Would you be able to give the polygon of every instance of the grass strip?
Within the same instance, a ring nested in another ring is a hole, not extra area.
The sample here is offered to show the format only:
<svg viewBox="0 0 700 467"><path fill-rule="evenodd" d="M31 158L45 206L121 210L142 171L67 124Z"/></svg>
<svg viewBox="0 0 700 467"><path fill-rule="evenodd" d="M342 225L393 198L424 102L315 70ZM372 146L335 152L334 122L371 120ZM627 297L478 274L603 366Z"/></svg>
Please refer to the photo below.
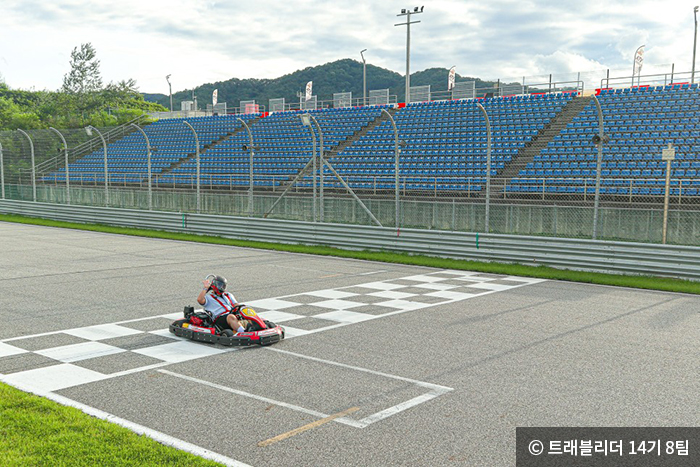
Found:
<svg viewBox="0 0 700 467"><path fill-rule="evenodd" d="M123 427L87 415L75 408L63 406L47 399L23 392L0 382L0 466L133 466L154 465L185 466L219 466L219 464L159 443L145 436L141 436Z"/></svg>
<svg viewBox="0 0 700 467"><path fill-rule="evenodd" d="M484 262L382 251L366 251L348 250L325 246L317 246L241 240L219 237L153 230L111 226L98 224L85 224L13 215L0 214L1 221L84 230L143 237L167 239L280 251L358 259L382 262L450 269L482 272L595 284L694 294L700 294L700 282L664 277L611 274L560 269L542 265L536 266L491 262Z"/></svg>

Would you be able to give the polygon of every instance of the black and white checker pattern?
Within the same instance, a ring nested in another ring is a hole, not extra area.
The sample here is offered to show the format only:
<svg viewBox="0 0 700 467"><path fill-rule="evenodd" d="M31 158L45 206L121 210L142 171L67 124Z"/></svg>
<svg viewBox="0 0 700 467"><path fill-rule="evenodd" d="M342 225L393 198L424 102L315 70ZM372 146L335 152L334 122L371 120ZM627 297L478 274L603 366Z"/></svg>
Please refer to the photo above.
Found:
<svg viewBox="0 0 700 467"><path fill-rule="evenodd" d="M169 324L182 316L179 312L154 317L72 329L0 341L0 380L14 386L45 393L159 367L236 350L232 348L194 342L175 336L168 331ZM494 275L450 270L366 283L358 285L246 302L264 318L285 326L286 339L392 315L459 301L481 295L539 282L539 279Z"/></svg>

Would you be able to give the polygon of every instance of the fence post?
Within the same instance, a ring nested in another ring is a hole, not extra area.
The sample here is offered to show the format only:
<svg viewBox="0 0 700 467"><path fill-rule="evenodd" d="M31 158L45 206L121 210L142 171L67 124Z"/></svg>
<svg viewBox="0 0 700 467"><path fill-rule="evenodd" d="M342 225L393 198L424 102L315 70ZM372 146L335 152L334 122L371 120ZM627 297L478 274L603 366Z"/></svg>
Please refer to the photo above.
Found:
<svg viewBox="0 0 700 467"><path fill-rule="evenodd" d="M65 157L66 195L66 202L69 206L71 204L70 189L69 163L68 148L66 141L62 134L56 128L50 127L49 129L58 134L64 145ZM53 179L57 182L57 176Z"/></svg>
<svg viewBox="0 0 700 467"><path fill-rule="evenodd" d="M4 175L4 171L3 150L2 145L0 142L0 183L2 195L2 199L5 199L5 187Z"/></svg>
<svg viewBox="0 0 700 467"><path fill-rule="evenodd" d="M486 175L485 211L485 232L488 233L489 231L490 197L490 188L491 166L491 133L489 117L484 107L479 103L477 103L478 108L480 109L486 121L487 140Z"/></svg>
<svg viewBox="0 0 700 467"><path fill-rule="evenodd" d="M603 145L605 141L603 116L600 104L596 96L592 96L596 107L598 116L599 130L597 137L597 143L598 151L596 175L596 182L594 206L593 231L592 239L597 239L598 217L600 194L600 183L602 166L603 152ZM596 137L594 137L594 143L596 143Z"/></svg>
<svg viewBox="0 0 700 467"><path fill-rule="evenodd" d="M29 140L31 153L31 162L32 168L31 172L32 174L32 179L33 201L36 202L37 200L36 177L35 158L34 147L33 142L31 138L27 133L20 129L17 130L22 134Z"/></svg>

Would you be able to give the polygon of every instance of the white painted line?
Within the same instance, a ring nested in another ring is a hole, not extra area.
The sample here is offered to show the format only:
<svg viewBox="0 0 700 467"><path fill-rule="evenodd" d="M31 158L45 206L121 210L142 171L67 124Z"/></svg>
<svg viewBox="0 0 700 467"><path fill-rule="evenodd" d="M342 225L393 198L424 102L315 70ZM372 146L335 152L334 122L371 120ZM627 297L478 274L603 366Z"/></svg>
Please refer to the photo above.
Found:
<svg viewBox="0 0 700 467"><path fill-rule="evenodd" d="M434 390L443 390L450 391L454 389L439 385L390 374L337 362L332 361L310 356L284 350L272 347L264 347L264 349L309 360L353 370L384 377L397 380L411 383L416 385Z"/></svg>
<svg viewBox="0 0 700 467"><path fill-rule="evenodd" d="M129 375L146 371L167 366L172 364L169 362L161 362L163 363L158 363L145 366L139 367L110 374L108 378L112 378Z"/></svg>
<svg viewBox="0 0 700 467"><path fill-rule="evenodd" d="M171 363L178 363L199 358L223 353L230 350L210 346L206 346L191 340L184 340L155 346L132 350L133 353L136 353Z"/></svg>
<svg viewBox="0 0 700 467"><path fill-rule="evenodd" d="M400 278L400 279L419 282L438 282L448 280L448 278L436 276L428 274L422 275L417 275L405 277ZM444 271L437 271L438 273Z"/></svg>
<svg viewBox="0 0 700 467"><path fill-rule="evenodd" d="M388 301L378 302L374 303L374 305L393 308L398 308L402 312L420 309L436 305L427 304L419 302L414 302L405 300L393 299ZM386 316L386 314L381 315L376 315L376 317ZM444 302L439 304L442 305Z"/></svg>
<svg viewBox="0 0 700 467"><path fill-rule="evenodd" d="M13 373L2 377L4 382L18 388L22 387L31 388L31 392L49 392L89 383L107 379L109 377L101 373L73 365L65 363L61 364Z"/></svg>
<svg viewBox="0 0 700 467"><path fill-rule="evenodd" d="M254 399L266 403L275 405L321 418L329 417L329 414L327 414L295 405L261 396L214 383L196 378L172 372L168 370L157 370L161 373L192 382L227 392ZM361 428L357 423L351 423L353 420L340 421L344 419L339 418L335 420L345 424Z"/></svg>
<svg viewBox="0 0 700 467"><path fill-rule="evenodd" d="M163 433L121 418L109 413L83 404L63 396L14 383L9 383L0 376L0 381L11 384L18 389L49 399L62 405L75 408L93 417L124 427L137 434L146 436L164 445L168 446L232 467L251 467L250 465L222 455Z"/></svg>
<svg viewBox="0 0 700 467"><path fill-rule="evenodd" d="M424 394L376 413L362 419L358 421L366 426L389 417L437 397L450 391L451 389L437 389Z"/></svg>
<svg viewBox="0 0 700 467"><path fill-rule="evenodd" d="M124 349L108 345L103 343L90 341L92 342L86 342L34 351L34 353L66 363L70 363L78 361L126 352Z"/></svg>
<svg viewBox="0 0 700 467"><path fill-rule="evenodd" d="M305 316L276 310L272 310L270 311L266 311L258 313L264 318L277 324L296 319L305 318Z"/></svg>
<svg viewBox="0 0 700 467"><path fill-rule="evenodd" d="M388 290L386 291L373 292L366 295L373 296L382 298L393 299L402 299L416 296L418 294L402 292Z"/></svg>
<svg viewBox="0 0 700 467"><path fill-rule="evenodd" d="M384 291L407 287L406 285L401 285L397 284L387 283L384 281L378 281L374 282L362 284L358 284L351 287L358 287L374 289L381 290L386 290ZM399 279L405 279L404 277Z"/></svg>
<svg viewBox="0 0 700 467"><path fill-rule="evenodd" d="M459 301L464 300L480 294L478 293L467 293L455 292L447 290L442 291L438 291L425 294L427 296L450 299L454 301Z"/></svg>
<svg viewBox="0 0 700 467"><path fill-rule="evenodd" d="M323 290L316 291L303 293L303 295L308 295L325 298L332 299L342 299L360 295L356 293L344 292L339 290L331 289L327 289Z"/></svg>
<svg viewBox="0 0 700 467"><path fill-rule="evenodd" d="M56 330L52 331L41 333L30 335L26 335L9 338L4 339L0 340L0 342L9 342L17 340L29 339L38 337L42 337L57 334L61 332L62 331L54 331Z"/></svg>
<svg viewBox="0 0 700 467"><path fill-rule="evenodd" d="M350 308L362 306L367 304L359 302L354 302L350 300L336 299L332 299L318 302L311 304L314 306L336 310L344 310Z"/></svg>
<svg viewBox="0 0 700 467"><path fill-rule="evenodd" d="M10 345L4 344L0 342L0 357L4 357L9 356L25 353L29 352L27 351Z"/></svg>
<svg viewBox="0 0 700 467"><path fill-rule="evenodd" d="M148 331L146 334L154 335L162 337L166 337L175 340L179 340L184 339L170 332L169 328L165 328L163 329L152 331Z"/></svg>
<svg viewBox="0 0 700 467"><path fill-rule="evenodd" d="M70 329L61 332L89 340L97 340L121 337L142 333L142 331L124 327L116 324L105 324L94 326Z"/></svg>
<svg viewBox="0 0 700 467"><path fill-rule="evenodd" d="M313 361L396 380L410 383L431 390L429 392L393 406L359 420L344 417L338 418L333 421L357 428L365 428L371 424L384 419L452 391L453 388L385 373L350 365L300 354L275 348L265 347L265 349L292 356ZM196 378L162 369L158 372L217 389L257 400L321 418L326 418L330 415L321 412L254 394L232 388Z"/></svg>
<svg viewBox="0 0 700 467"><path fill-rule="evenodd" d="M441 283L427 283L423 284L417 285L417 287L428 289L441 291L453 289L459 287L458 285L445 284ZM466 282L465 285L467 285Z"/></svg>
<svg viewBox="0 0 700 467"><path fill-rule="evenodd" d="M358 421L352 420L345 417L337 419L338 422L348 424L347 421L354 421L354 426L361 425L360 428L366 427L373 423L387 418L391 416L428 401L453 390L452 388L385 373L332 361L309 356L279 349L273 348L265 348L276 352L326 364L340 367L383 377L410 383L425 388L432 389L427 393L368 416Z"/></svg>
<svg viewBox="0 0 700 467"><path fill-rule="evenodd" d="M527 283L525 283L513 286L511 285L503 285L490 282L482 282L468 285L468 287L473 288L489 290L494 291L503 291L511 289L516 287L520 287L524 285L530 285Z"/></svg>
<svg viewBox="0 0 700 467"><path fill-rule="evenodd" d="M314 315L313 318L322 319L333 321L346 324L356 323L369 320L374 318L374 316L362 313L359 313L346 310L338 310L316 315Z"/></svg>
<svg viewBox="0 0 700 467"><path fill-rule="evenodd" d="M269 299L252 300L254 301L244 302L248 305L252 307L259 307L264 309L273 310L279 310L299 306L299 303L282 300L278 298L267 298Z"/></svg>
<svg viewBox="0 0 700 467"><path fill-rule="evenodd" d="M301 328L296 328L289 326L284 326L285 330L285 340L288 339L305 335L311 334L315 332L317 332L317 330L312 331L300 329Z"/></svg>

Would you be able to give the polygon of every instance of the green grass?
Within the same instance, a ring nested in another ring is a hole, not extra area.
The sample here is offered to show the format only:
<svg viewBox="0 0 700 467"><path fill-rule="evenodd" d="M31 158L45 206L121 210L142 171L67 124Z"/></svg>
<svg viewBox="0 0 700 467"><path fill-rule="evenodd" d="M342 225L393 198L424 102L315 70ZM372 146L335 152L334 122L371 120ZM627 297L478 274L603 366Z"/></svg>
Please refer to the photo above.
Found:
<svg viewBox="0 0 700 467"><path fill-rule="evenodd" d="M140 436L125 428L87 415L75 408L67 407L43 398L28 394L4 384L0 384L0 466L131 466L154 465L215 466L219 464L161 444L145 436Z"/></svg>
<svg viewBox="0 0 700 467"><path fill-rule="evenodd" d="M13 215L0 215L0 221L12 222L111 233L116 234L235 246L270 250L329 256L449 269L465 270L586 283L695 294L700 294L700 282L670 278L646 276L620 275L559 269L546 266L538 266L472 261L381 251L365 251L347 250L325 246L298 245L229 239L220 237L141 229L117 227L104 225L74 223Z"/></svg>

